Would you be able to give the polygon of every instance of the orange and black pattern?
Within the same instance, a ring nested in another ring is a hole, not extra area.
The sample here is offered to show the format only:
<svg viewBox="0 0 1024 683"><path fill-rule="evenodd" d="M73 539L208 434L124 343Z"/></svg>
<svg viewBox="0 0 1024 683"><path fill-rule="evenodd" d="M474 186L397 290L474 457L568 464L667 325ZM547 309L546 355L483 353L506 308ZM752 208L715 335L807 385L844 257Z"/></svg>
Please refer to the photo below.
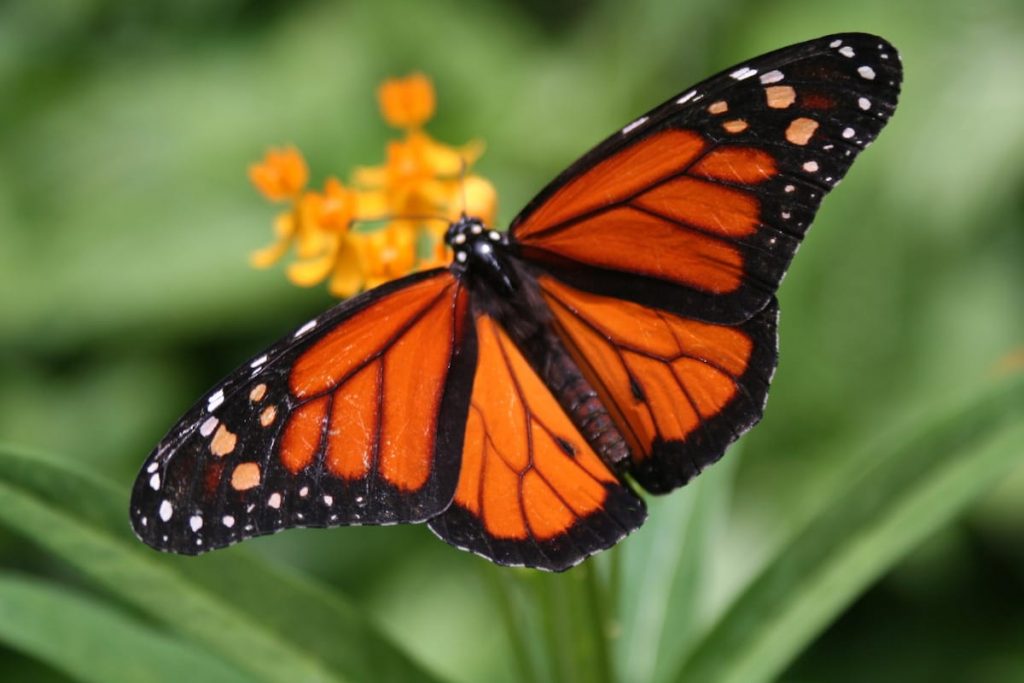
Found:
<svg viewBox="0 0 1024 683"><path fill-rule="evenodd" d="M754 315L769 302L826 193L844 176L857 154L875 139L895 108L901 76L898 53L888 42L871 35L845 33L785 48L733 67L678 95L639 118L589 152L542 191L513 222L511 230L528 258L539 261L566 281L594 291L654 305L713 322L738 323Z"/></svg>
<svg viewBox="0 0 1024 683"><path fill-rule="evenodd" d="M422 522L445 510L458 481L459 455L475 360L466 289L447 270L436 270L387 285L337 306L245 365L189 411L179 425L152 453L134 487L131 512L136 533L153 547L194 554L283 528Z"/></svg>
<svg viewBox="0 0 1024 683"><path fill-rule="evenodd" d="M553 314L555 326L572 357L611 413L630 449L630 475L648 491L662 494L686 483L723 454L725 447L760 419L776 359L777 307L774 300L748 321L736 326L710 324L641 305L583 292L546 276L540 282L545 299Z"/></svg>
<svg viewBox="0 0 1024 683"><path fill-rule="evenodd" d="M459 482L450 508L429 523L432 530L451 544L509 565L562 570L617 542L642 523L645 517L644 504L600 458L502 327L486 314L477 317L478 362L466 428Z"/></svg>
<svg viewBox="0 0 1024 683"><path fill-rule="evenodd" d="M140 539L161 550L193 554L290 527L426 522L445 541L501 564L561 571L614 544L643 523L646 507L627 482L630 478L650 493L664 493L688 483L761 418L777 359L777 288L823 197L846 173L856 155L874 140L894 110L901 78L899 55L885 40L865 34L838 34L792 46L737 65L680 94L629 124L577 161L538 195L503 234L466 215L449 227L445 240L455 256L449 268L413 275L357 296L313 320L230 375L182 418L144 463L131 498L132 525Z"/></svg>

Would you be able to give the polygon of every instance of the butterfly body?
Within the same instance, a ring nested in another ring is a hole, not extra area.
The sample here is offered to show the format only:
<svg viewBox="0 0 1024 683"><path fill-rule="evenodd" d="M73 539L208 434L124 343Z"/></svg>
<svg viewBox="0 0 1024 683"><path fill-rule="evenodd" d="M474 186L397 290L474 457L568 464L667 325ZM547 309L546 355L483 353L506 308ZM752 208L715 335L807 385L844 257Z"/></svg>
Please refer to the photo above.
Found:
<svg viewBox="0 0 1024 683"><path fill-rule="evenodd" d="M503 564L561 571L618 542L644 522L646 509L631 483L661 494L683 485L721 457L726 447L761 418L777 359L777 287L822 199L881 129L895 107L901 74L897 53L885 40L865 34L840 34L802 43L747 61L675 96L610 136L547 186L502 233L466 216L451 225L445 238L454 255L451 266L409 276L352 298L309 322L238 369L187 412L147 459L133 490L131 513L136 535L157 549L193 554L286 528L426 522L445 541Z"/></svg>

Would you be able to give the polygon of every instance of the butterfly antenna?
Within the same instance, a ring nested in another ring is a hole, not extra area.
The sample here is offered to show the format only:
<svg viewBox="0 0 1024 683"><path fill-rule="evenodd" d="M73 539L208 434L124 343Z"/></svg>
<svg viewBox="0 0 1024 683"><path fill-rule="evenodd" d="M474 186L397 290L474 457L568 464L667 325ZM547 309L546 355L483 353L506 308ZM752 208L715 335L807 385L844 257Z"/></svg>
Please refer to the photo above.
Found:
<svg viewBox="0 0 1024 683"><path fill-rule="evenodd" d="M441 214L404 214L400 215L394 214L386 214L378 216L356 218L349 224L353 226L362 223L388 222L396 220L421 221L442 221L446 223L450 223L450 219L446 216Z"/></svg>

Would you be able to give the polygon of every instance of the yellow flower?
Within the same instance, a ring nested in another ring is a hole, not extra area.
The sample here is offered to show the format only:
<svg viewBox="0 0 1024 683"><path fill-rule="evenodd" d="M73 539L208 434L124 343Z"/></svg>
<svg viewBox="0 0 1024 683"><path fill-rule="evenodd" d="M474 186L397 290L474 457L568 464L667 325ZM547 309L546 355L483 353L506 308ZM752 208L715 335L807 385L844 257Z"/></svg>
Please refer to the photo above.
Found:
<svg viewBox="0 0 1024 683"><path fill-rule="evenodd" d="M415 128L421 126L432 117L435 109L435 95L432 83L427 77L419 73L414 73L404 78L387 79L378 90L378 99L382 114L388 124L397 128Z"/></svg>
<svg viewBox="0 0 1024 683"><path fill-rule="evenodd" d="M278 261L294 246L297 260L286 268L288 278L299 286L311 286L329 278L329 291L338 296L350 296L365 287L372 287L420 268L446 265L451 259L443 240L448 224L464 212L493 225L496 212L496 192L488 181L467 171L483 152L483 144L475 141L456 148L434 140L420 128L434 113L434 90L429 80L419 73L405 78L388 80L378 92L383 115L390 125L404 129L404 139L388 142L384 165L356 168L351 186L329 177L322 192L304 191L308 173L301 155L293 148L269 151L263 163L250 167L251 180L269 200L291 200L292 208L275 219L277 242L252 254L252 265L264 268ZM358 225L383 222L383 227L362 231Z"/></svg>
<svg viewBox="0 0 1024 683"><path fill-rule="evenodd" d="M417 258L415 234L408 230L384 228L367 233L357 233L353 235L353 241L360 258L365 278L366 287L370 288L406 274L412 270Z"/></svg>
<svg viewBox="0 0 1024 683"><path fill-rule="evenodd" d="M293 146L280 149L269 149L262 163L254 164L249 167L249 179L265 197L273 201L293 199L302 191L308 179L308 168L301 154Z"/></svg>

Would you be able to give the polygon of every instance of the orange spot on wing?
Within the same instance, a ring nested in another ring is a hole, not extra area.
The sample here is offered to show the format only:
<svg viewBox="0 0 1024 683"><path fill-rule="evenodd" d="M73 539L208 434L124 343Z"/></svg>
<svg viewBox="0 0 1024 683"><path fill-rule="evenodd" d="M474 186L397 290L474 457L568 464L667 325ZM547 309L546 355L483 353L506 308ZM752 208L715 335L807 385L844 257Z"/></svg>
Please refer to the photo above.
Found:
<svg viewBox="0 0 1024 683"><path fill-rule="evenodd" d="M259 485L261 480L261 473L260 466L254 462L245 462L236 466L232 472L231 483L232 488L238 491L246 491Z"/></svg>
<svg viewBox="0 0 1024 683"><path fill-rule="evenodd" d="M730 237L746 236L755 232L759 224L759 204L755 196L746 192L687 177L679 177L656 187L634 201L638 205L687 224L697 226Z"/></svg>
<svg viewBox="0 0 1024 683"><path fill-rule="evenodd" d="M260 383L252 388L250 392L249 397L250 401L254 402L258 402L262 400L266 393L267 389L267 385L264 383Z"/></svg>
<svg viewBox="0 0 1024 683"><path fill-rule="evenodd" d="M268 427L273 424L277 416L277 407L274 405L269 405L259 414L259 421L262 427Z"/></svg>
<svg viewBox="0 0 1024 683"><path fill-rule="evenodd" d="M666 130L642 140L614 154L568 182L516 227L516 235L521 239L577 216L636 194L660 180L679 172L702 152L705 146L704 138L692 131Z"/></svg>
<svg viewBox="0 0 1024 683"><path fill-rule="evenodd" d="M727 121L722 124L723 129L730 133L735 134L742 132L749 127L747 122L743 119L735 119Z"/></svg>
<svg viewBox="0 0 1024 683"><path fill-rule="evenodd" d="M778 172L773 156L762 150L749 147L721 147L711 152L692 167L692 174L720 180L745 184L756 184L774 177Z"/></svg>
<svg viewBox="0 0 1024 683"><path fill-rule="evenodd" d="M627 207L621 207L598 215L571 229L545 236L544 249L592 265L665 279L713 292L732 292L742 284L743 260L741 254L728 243L673 224L667 220Z"/></svg>
<svg viewBox="0 0 1024 683"><path fill-rule="evenodd" d="M728 103L722 99L711 104L707 107L707 111L711 114L716 115L724 113L728 111Z"/></svg>
<svg viewBox="0 0 1024 683"><path fill-rule="evenodd" d="M302 354L296 362L289 377L291 391L296 397L305 398L331 390L348 375L384 349L402 329L423 312L455 281L447 274L428 279L391 294L368 306L337 325Z"/></svg>
<svg viewBox="0 0 1024 683"><path fill-rule="evenodd" d="M237 441L237 435L231 432L221 423L212 437L210 444L210 450L213 455L220 457L230 454L235 448Z"/></svg>
<svg viewBox="0 0 1024 683"><path fill-rule="evenodd" d="M803 146L807 144L819 126L818 122L812 119L804 117L800 117L792 120L785 132L785 137L790 143Z"/></svg>
<svg viewBox="0 0 1024 683"><path fill-rule="evenodd" d="M281 438L280 459L285 468L296 474L311 463L320 447L324 424L327 417L328 396L323 396L299 406L293 413L286 425Z"/></svg>
<svg viewBox="0 0 1024 683"><path fill-rule="evenodd" d="M796 99L796 92L792 86L784 85L782 86L773 86L765 88L765 93L767 105L771 108L784 109L792 105Z"/></svg>

